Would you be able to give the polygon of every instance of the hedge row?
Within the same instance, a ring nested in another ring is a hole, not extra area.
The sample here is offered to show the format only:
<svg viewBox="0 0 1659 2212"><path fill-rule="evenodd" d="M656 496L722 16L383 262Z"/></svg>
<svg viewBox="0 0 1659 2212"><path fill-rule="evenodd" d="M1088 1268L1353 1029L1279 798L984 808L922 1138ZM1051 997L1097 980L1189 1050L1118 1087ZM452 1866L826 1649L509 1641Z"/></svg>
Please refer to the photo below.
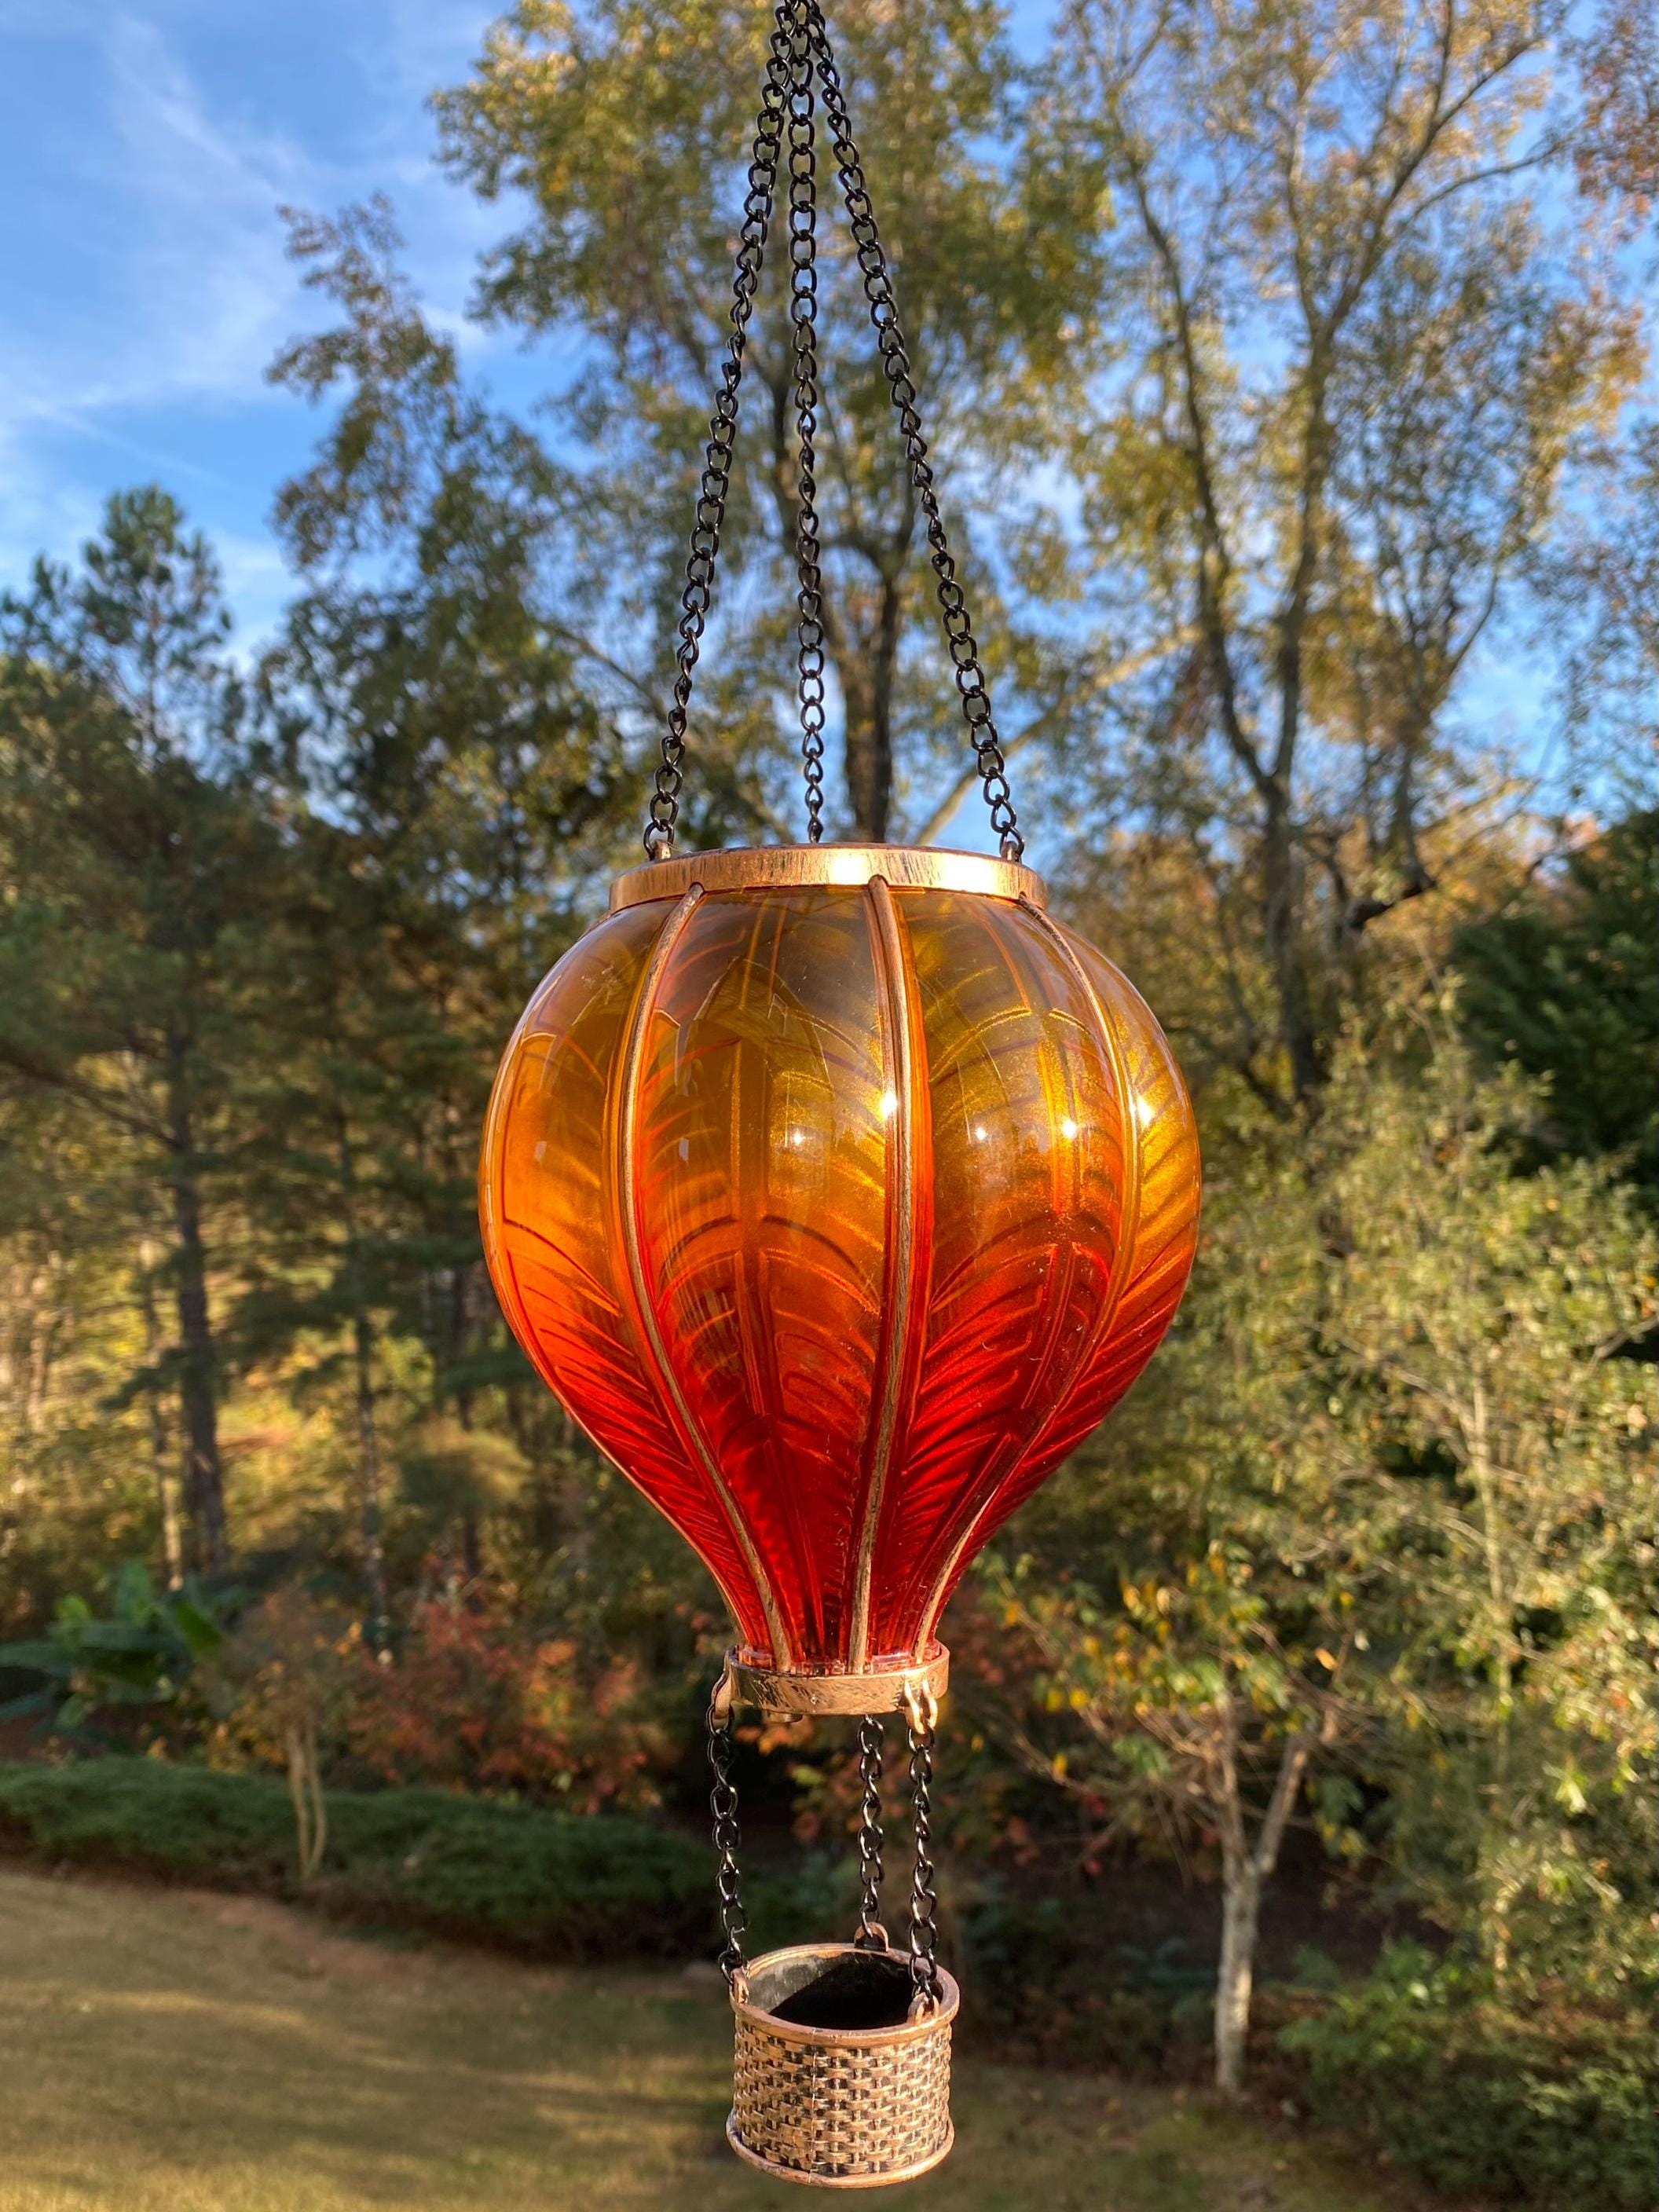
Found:
<svg viewBox="0 0 1659 2212"><path fill-rule="evenodd" d="M383 1792L329 1791L327 1854L307 1899L343 1917L495 1942L538 1958L563 1961L691 1956L711 1945L711 1871L708 1851L696 1839L623 1814L581 1816L408 1787ZM294 1819L287 1790L278 1778L116 1757L59 1765L0 1763L0 1847L42 1858L143 1872L165 1880L289 1895L295 1892Z"/></svg>

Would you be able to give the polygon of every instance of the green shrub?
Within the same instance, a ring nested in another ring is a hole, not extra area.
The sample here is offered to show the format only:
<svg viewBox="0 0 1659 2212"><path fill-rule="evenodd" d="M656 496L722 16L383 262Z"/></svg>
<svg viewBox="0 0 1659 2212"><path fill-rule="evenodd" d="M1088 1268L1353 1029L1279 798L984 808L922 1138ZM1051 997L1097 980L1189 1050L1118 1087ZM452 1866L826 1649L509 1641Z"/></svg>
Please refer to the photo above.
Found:
<svg viewBox="0 0 1659 2212"><path fill-rule="evenodd" d="M994 1876L984 1881L953 1923L970 1985L966 2002L973 2018L1034 2058L1066 2064L1103 2065L1134 2075L1185 2071L1208 2036L1214 1967L1189 1957L1182 1940L1170 1936L1150 1947L1118 1942L1111 1923L1073 1898L1022 1896Z"/></svg>
<svg viewBox="0 0 1659 2212"><path fill-rule="evenodd" d="M1408 1944L1390 1948L1366 1982L1340 1992L1281 2033L1281 2045L1307 2062L1314 2117L1349 2126L1360 2120L1396 2160L1449 2191L1487 2194L1501 2201L1581 2212L1587 2207L1646 2212L1659 2200L1649 2040L1644 2024L1534 2003L1523 2014L1506 2008L1468 1972Z"/></svg>
<svg viewBox="0 0 1659 2212"><path fill-rule="evenodd" d="M698 1841L632 1816L571 1814L419 1789L326 1793L330 1838L320 1875L307 1894L340 1915L491 1941L538 1957L564 1960L688 1955L710 1945L712 1882L708 1852ZM166 1879L289 1893L294 1889L294 1817L285 1784L272 1777L221 1772L134 1757L56 1765L0 1765L0 1842L41 1856L145 1871Z"/></svg>

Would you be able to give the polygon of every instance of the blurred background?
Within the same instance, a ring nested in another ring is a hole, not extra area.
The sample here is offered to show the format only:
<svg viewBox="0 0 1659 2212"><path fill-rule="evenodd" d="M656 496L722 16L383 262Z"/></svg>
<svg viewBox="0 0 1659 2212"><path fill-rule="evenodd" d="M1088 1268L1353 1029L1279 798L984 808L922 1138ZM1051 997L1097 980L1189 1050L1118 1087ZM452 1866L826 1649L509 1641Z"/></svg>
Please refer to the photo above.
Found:
<svg viewBox="0 0 1659 2212"><path fill-rule="evenodd" d="M1655 1969L1652 1495L1659 1194L1659 398L1652 365L1659 32L1636 1L847 0L829 12L1030 848L1059 910L1123 967L1160 1015L1195 1096L1207 1165L1204 1243L1176 1327L1130 1399L1002 1534L952 1604L939 1799L946 1952L968 1990L958 2154L916 2201L1116 2207L1648 2206L1656 2194L1648 2026ZM0 1803L13 2209L528 2204L561 2175L594 2204L757 2203L768 2185L714 2162L724 2102L701 1719L726 1623L702 1570L564 1417L513 1346L483 1272L471 1188L488 1085L523 1001L638 857L771 13L746 0L212 9L191 0L118 10L23 3L2 12L0 354ZM824 152L820 337L830 835L989 848L915 503ZM694 708L684 848L796 839L793 376L775 254L753 324L728 531ZM827 1935L851 1918L858 1775L848 1735L805 1724L740 1737L755 1941Z"/></svg>

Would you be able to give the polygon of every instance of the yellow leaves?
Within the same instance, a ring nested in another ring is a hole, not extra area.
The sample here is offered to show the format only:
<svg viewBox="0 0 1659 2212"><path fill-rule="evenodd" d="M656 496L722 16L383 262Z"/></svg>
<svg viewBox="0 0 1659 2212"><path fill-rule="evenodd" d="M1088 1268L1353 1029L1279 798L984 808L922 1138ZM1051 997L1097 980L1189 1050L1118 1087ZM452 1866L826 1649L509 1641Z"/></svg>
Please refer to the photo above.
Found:
<svg viewBox="0 0 1659 2212"><path fill-rule="evenodd" d="M1589 1810L1589 1799L1577 1770L1568 1768L1559 1776L1553 1793L1557 1802L1571 1815L1576 1817L1583 1814Z"/></svg>

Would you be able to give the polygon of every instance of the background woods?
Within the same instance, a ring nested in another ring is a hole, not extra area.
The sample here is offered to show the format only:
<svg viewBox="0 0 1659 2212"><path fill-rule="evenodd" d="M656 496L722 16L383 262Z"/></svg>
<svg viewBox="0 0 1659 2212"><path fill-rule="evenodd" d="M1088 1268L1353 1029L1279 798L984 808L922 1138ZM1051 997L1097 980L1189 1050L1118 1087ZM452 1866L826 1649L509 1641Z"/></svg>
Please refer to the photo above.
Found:
<svg viewBox="0 0 1659 2212"><path fill-rule="evenodd" d="M1204 1246L1177 1328L1128 1401L1004 1534L953 1606L957 1685L941 1760L959 1842L946 1929L1014 2035L1072 2060L1189 2069L1343 2115L1438 2181L1549 2203L1650 2201L1639 2022L1653 1982L1652 1467L1659 1023L1659 651L1652 325L1655 54L1638 9L1447 0L1421 9L1068 0L1043 30L979 0L848 0L831 24L1034 863L1160 1013L1195 1092L1207 1161ZM472 374L465 337L411 289L389 202L286 217L317 314L270 374L317 410L314 453L274 499L292 592L270 633L237 635L214 552L162 489L118 491L79 559L12 580L0 639L0 1747L27 1759L154 1749L106 1800L117 1826L184 1772L203 1837L228 1832L235 1771L268 1766L291 1787L304 1880L348 1883L389 1791L476 1853L522 1849L501 1800L631 1820L626 1847L656 1948L691 1942L701 1914L673 1829L700 1816L698 1713L723 1621L700 1571L536 1384L504 1329L480 1265L471 1184L489 1077L516 1011L635 856L653 763L771 14L749 4L520 3L434 105L444 167L499 218L471 307L549 362L544 407L515 415ZM820 114L820 498L831 835L984 842L933 575ZM795 359L775 243L756 297L726 532L690 722L685 846L797 837ZM839 1897L857 1790L840 1740L781 1731L740 1747L769 1896ZM563 1829L556 1862L575 1895L602 1854ZM428 1918L471 1925L459 1875Z"/></svg>

